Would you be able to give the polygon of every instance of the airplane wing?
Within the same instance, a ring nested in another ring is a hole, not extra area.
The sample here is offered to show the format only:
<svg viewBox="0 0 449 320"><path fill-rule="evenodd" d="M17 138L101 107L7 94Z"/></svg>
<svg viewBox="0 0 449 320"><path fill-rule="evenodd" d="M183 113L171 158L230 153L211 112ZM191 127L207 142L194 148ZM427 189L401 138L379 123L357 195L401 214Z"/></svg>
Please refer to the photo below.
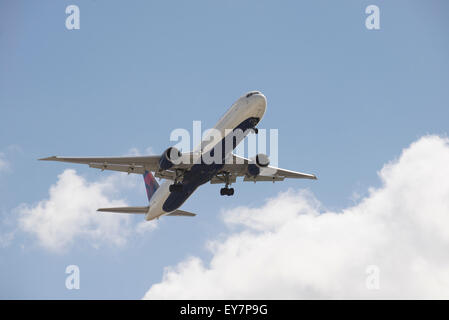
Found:
<svg viewBox="0 0 449 320"><path fill-rule="evenodd" d="M188 169L191 165L184 161L177 165L175 165L168 170L160 170L159 165L160 156L156 155L154 156L147 156L103 157L61 157L55 156L39 159L43 161L54 161L81 164L85 164L92 168L98 168L96 169L117 171L129 173L144 174L145 171L150 171L155 172L155 177L174 180L176 175L175 170L178 169ZM187 153L182 155L185 157L192 157L192 153Z"/></svg>
<svg viewBox="0 0 449 320"><path fill-rule="evenodd" d="M315 175L283 169L272 166L268 166L260 169L260 173L256 176L252 176L248 175L248 166L254 162L252 160L232 154L232 162L224 165L223 172L229 173L229 182L234 183L237 177L243 176L244 177L243 181L257 182L260 181L282 181L286 178L307 179L312 179L316 180L317 178ZM224 175L220 175L215 176L211 181L212 184L217 183L225 183Z"/></svg>
<svg viewBox="0 0 449 320"><path fill-rule="evenodd" d="M44 161L55 161L82 164L86 164L93 168L97 168L103 170L109 170L143 174L145 170L152 171L157 171L159 168L159 162L160 156L146 156L124 157L61 157L54 156L40 159Z"/></svg>
<svg viewBox="0 0 449 320"><path fill-rule="evenodd" d="M179 163L174 165L169 170L160 170L159 163L161 155L143 156L106 157L62 157L54 156L38 159L44 161L55 161L89 165L89 167L104 170L109 170L129 173L144 174L145 171L150 171L155 172L155 177L164 179L175 180L176 176L176 170L187 170L201 159L197 153L191 152L182 153Z"/></svg>
<svg viewBox="0 0 449 320"><path fill-rule="evenodd" d="M179 164L172 167L168 170L160 170L159 165L160 156L107 157L59 157L55 156L39 159L45 161L55 161L82 164L86 164L93 168L131 173L142 174L146 171L150 171L155 172L155 177L165 179L174 180L176 176L176 169L187 170L197 161L193 153L186 153L181 156L190 158L187 158ZM244 176L243 181L282 181L286 178L317 179L315 175L283 169L271 166L260 168L260 174L254 177L247 175L249 164L253 163L252 160L248 159L232 154L232 162L224 165L222 172L229 173L229 178L231 183L235 182L237 177ZM225 182L224 177L219 174L212 178L211 183L213 184Z"/></svg>

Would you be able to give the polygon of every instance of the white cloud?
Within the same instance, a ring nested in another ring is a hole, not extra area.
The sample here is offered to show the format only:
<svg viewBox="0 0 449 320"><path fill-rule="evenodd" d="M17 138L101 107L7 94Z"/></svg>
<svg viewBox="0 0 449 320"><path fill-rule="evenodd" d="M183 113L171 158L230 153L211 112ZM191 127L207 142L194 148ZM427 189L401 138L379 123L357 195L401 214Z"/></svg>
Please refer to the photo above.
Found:
<svg viewBox="0 0 449 320"><path fill-rule="evenodd" d="M130 148L126 154L124 155L129 156L138 156L151 155L155 155L155 153L152 147L150 146L145 149L143 153L137 148L136 147Z"/></svg>
<svg viewBox="0 0 449 320"><path fill-rule="evenodd" d="M125 188L133 188L137 183L137 179L132 179L125 174L114 174L96 182L89 182L77 174L75 170L68 169L58 176L58 182L49 189L49 197L32 206L24 204L17 209L20 215L19 222L20 229L36 236L40 245L54 251L61 251L68 248L77 239L83 238L88 240L95 246L106 244L121 246L125 244L134 231L134 226L129 215L124 214L104 213L97 212L96 209L102 207L115 207L127 205L124 200L113 200L112 196ZM142 233L142 226L136 230Z"/></svg>
<svg viewBox="0 0 449 320"><path fill-rule="evenodd" d="M11 232L0 233L0 248L3 248L8 247L14 238L14 232L11 231Z"/></svg>
<svg viewBox="0 0 449 320"><path fill-rule="evenodd" d="M9 164L5 157L5 154L4 153L0 153L0 172L5 171L7 171L9 168Z"/></svg>
<svg viewBox="0 0 449 320"><path fill-rule="evenodd" d="M3 172L8 172L8 173L12 172L12 168L13 166L11 161L10 160L11 156L12 156L23 153L23 151L20 146L16 145L10 145L5 148L4 147L4 152L0 152L0 173Z"/></svg>
<svg viewBox="0 0 449 320"><path fill-rule="evenodd" d="M138 223L135 229L138 234L143 234L152 231L156 229L158 225L157 222L157 220L152 220L150 221L142 221Z"/></svg>
<svg viewBox="0 0 449 320"><path fill-rule="evenodd" d="M196 257L186 259L173 268L166 268L161 282L152 286L145 295L146 299L185 298L237 299L242 298L294 298L449 298L449 140L434 136L428 136L422 138L403 151L399 159L386 165L379 173L382 183L381 188L369 190L369 194L353 206L336 213L324 210L309 191L289 191L269 200L259 208L236 208L223 214L224 220L231 230L227 235L208 244L213 256L209 264ZM367 285L367 268L373 264L380 269L378 290L368 290Z"/></svg>

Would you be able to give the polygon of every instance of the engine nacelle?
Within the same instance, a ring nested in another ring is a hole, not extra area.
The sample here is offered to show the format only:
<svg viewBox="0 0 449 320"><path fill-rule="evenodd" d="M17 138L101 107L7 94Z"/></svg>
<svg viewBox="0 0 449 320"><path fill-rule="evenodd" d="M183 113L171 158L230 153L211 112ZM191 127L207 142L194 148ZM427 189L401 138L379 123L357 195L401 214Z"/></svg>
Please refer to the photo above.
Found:
<svg viewBox="0 0 449 320"><path fill-rule="evenodd" d="M257 154L253 163L248 164L248 174L251 176L255 177L259 175L260 173L260 169L268 166L270 161L269 160L268 156L264 154Z"/></svg>
<svg viewBox="0 0 449 320"><path fill-rule="evenodd" d="M257 154L255 159L256 163L259 167L266 167L268 166L270 162L269 157L265 154L260 153L262 154Z"/></svg>
<svg viewBox="0 0 449 320"><path fill-rule="evenodd" d="M171 168L174 164L178 164L177 161L181 158L182 154L181 153L178 149L174 147L169 147L161 156L159 162L159 168L163 170L167 170Z"/></svg>

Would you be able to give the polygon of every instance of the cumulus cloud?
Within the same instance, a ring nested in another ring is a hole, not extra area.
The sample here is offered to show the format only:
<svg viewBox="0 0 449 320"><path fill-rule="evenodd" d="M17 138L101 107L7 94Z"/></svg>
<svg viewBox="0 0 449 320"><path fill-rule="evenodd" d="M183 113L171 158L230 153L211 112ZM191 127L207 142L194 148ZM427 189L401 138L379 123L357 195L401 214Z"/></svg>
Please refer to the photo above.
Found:
<svg viewBox="0 0 449 320"><path fill-rule="evenodd" d="M148 299L183 298L237 299L242 298L294 299L365 298L449 298L449 140L436 136L425 136L403 151L399 159L385 165L379 173L383 186L371 190L354 205L338 212L326 211L312 193L303 190L283 192L257 208L239 207L223 213L224 222L229 226L229 232L208 244L213 256L208 263L197 257L190 257L176 266L166 268L161 282L153 285L143 297Z"/></svg>
<svg viewBox="0 0 449 320"><path fill-rule="evenodd" d="M124 155L131 156L137 156L150 155L154 155L156 154L151 146L145 149L143 153L138 149L139 148L134 147L128 150L128 152Z"/></svg>
<svg viewBox="0 0 449 320"><path fill-rule="evenodd" d="M10 161L11 156L14 156L23 152L20 146L16 145L10 145L3 149L4 151L0 152L0 173L2 172L6 172L10 173L12 170L13 165L12 164L11 159Z"/></svg>
<svg viewBox="0 0 449 320"><path fill-rule="evenodd" d="M14 237L14 232L4 232L6 233L0 232L0 248L4 248L9 246L12 241Z"/></svg>
<svg viewBox="0 0 449 320"><path fill-rule="evenodd" d="M150 221L142 221L137 224L135 230L137 233L138 234L144 234L151 231L155 230L157 227L157 220L152 220Z"/></svg>
<svg viewBox="0 0 449 320"><path fill-rule="evenodd" d="M7 161L4 153L0 153L0 172L5 171L7 171L9 169L9 165L8 161Z"/></svg>
<svg viewBox="0 0 449 320"><path fill-rule="evenodd" d="M24 204L18 207L19 217L19 228L23 231L30 233L36 236L40 245L54 251L61 251L69 247L77 239L86 239L95 246L106 244L117 246L123 246L134 231L134 227L131 216L124 214L102 213L96 212L96 208L127 206L125 200L114 200L113 196L119 191L136 186L137 181L129 176L122 174L114 174L95 182L88 182L74 170L68 169L58 176L58 181L49 189L49 198L42 200L35 205ZM144 228L138 226L137 231L152 230L155 226Z"/></svg>

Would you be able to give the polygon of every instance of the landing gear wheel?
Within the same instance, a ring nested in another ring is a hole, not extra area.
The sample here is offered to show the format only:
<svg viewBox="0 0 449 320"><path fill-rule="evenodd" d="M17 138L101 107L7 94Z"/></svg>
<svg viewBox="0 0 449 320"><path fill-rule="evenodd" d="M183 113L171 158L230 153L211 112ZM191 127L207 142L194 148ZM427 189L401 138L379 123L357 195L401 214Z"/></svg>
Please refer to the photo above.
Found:
<svg viewBox="0 0 449 320"><path fill-rule="evenodd" d="M258 134L258 128L253 128L253 132L256 134Z"/></svg>
<svg viewBox="0 0 449 320"><path fill-rule="evenodd" d="M228 188L224 187L226 188L221 188L220 191L220 195L224 195L231 196L234 194L234 188Z"/></svg>
<svg viewBox="0 0 449 320"><path fill-rule="evenodd" d="M224 177L225 187L220 189L220 195L225 195L232 196L234 193L234 188L229 188L230 183L231 185L230 173L228 172L224 172Z"/></svg>

